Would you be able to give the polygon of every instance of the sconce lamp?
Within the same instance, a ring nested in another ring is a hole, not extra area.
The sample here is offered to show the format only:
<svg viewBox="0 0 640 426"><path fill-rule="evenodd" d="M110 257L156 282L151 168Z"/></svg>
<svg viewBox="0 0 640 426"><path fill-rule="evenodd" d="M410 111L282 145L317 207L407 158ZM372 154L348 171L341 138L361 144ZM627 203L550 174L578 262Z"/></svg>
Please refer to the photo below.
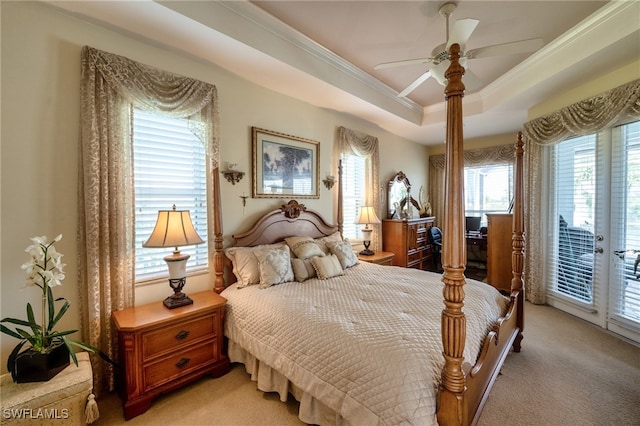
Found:
<svg viewBox="0 0 640 426"><path fill-rule="evenodd" d="M194 303L182 290L186 282L186 263L190 256L187 254L181 254L178 247L199 244L204 242L197 233L191 221L189 210L177 210L174 204L172 210L159 210L156 225L151 235L142 247L150 247L154 248L167 247L175 247L173 254L163 257L169 268L169 285L173 289L174 294L166 298L163 303L169 310Z"/></svg>
<svg viewBox="0 0 640 426"><path fill-rule="evenodd" d="M327 174L325 178L322 181L327 189L331 190L335 183L335 177L332 175Z"/></svg>
<svg viewBox="0 0 640 426"><path fill-rule="evenodd" d="M245 173L237 170L237 163L227 163L227 170L221 172L228 182L232 183L233 186L240 181L243 177Z"/></svg>
<svg viewBox="0 0 640 426"><path fill-rule="evenodd" d="M361 231L363 235L363 241L365 249L358 254L369 256L374 254L374 251L369 249L371 242L371 237L373 229L369 227L369 224L377 224L381 222L377 216L373 207L371 206L361 206L359 214L356 224L364 224L365 226Z"/></svg>

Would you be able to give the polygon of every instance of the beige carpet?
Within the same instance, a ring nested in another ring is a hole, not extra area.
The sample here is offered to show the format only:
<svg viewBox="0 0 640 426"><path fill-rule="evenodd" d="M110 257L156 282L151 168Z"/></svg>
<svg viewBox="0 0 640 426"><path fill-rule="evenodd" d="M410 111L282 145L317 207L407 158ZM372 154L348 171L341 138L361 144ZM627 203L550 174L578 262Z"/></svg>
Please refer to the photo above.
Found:
<svg viewBox="0 0 640 426"><path fill-rule="evenodd" d="M510 425L560 425L564 426L611 425L640 425L640 348L625 342L596 327L550 307L527 304L524 339L521 354L510 354L496 382L479 421L479 426ZM204 378L192 384L156 399L147 412L127 422L129 426L142 425L276 425L281 426L302 424L297 418L297 404L291 401L286 404L280 402L277 394L265 394L259 391L240 365L234 365L230 373L219 379ZM101 417L94 425L125 425L120 399L113 393L99 400Z"/></svg>

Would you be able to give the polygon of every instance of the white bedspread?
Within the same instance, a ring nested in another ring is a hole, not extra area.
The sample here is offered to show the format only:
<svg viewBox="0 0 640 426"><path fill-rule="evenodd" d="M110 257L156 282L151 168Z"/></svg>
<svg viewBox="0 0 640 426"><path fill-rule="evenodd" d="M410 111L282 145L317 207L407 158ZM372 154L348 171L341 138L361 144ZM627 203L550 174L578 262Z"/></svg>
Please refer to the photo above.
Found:
<svg viewBox="0 0 640 426"><path fill-rule="evenodd" d="M312 279L302 283L292 282L261 289L254 285L241 289L231 286L221 294L228 299L225 327L227 337L283 375L303 391L320 401L351 425L435 424L435 396L443 365L441 334L441 315L443 304L441 275L410 269L361 263L345 271L345 275L325 280ZM508 300L489 285L467 279L464 311L467 319L467 338L464 355L466 362L475 363L482 342L494 321L505 313Z"/></svg>

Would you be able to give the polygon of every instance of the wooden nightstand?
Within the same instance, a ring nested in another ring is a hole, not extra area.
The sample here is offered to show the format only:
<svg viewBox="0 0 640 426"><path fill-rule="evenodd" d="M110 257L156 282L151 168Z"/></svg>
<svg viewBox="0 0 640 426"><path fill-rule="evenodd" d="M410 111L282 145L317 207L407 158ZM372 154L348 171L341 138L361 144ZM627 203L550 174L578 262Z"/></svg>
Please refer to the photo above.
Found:
<svg viewBox="0 0 640 426"><path fill-rule="evenodd" d="M365 255L358 254L357 258L361 261L383 265L389 266L392 265L392 261L395 254L390 252L376 251L374 254L369 256Z"/></svg>
<svg viewBox="0 0 640 426"><path fill-rule="evenodd" d="M125 418L128 420L144 412L150 407L152 400L160 394L175 389L208 373L217 377L229 372L229 360L223 352L223 321L226 299L211 291L189 294L194 304L170 310L164 307L162 301L113 312L112 318L118 332L119 354L119 362L121 369L119 388L123 401Z"/></svg>

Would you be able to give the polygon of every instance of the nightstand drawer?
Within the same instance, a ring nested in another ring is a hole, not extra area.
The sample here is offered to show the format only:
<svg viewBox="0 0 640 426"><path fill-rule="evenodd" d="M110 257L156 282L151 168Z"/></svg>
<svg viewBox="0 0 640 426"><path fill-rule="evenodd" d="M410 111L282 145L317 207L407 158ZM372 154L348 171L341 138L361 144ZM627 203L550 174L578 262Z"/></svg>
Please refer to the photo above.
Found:
<svg viewBox="0 0 640 426"><path fill-rule="evenodd" d="M144 392L163 384L173 379L177 376L183 375L206 364L211 364L217 361L217 356L218 352L217 345L217 341L213 340L189 349L185 351L180 351L149 365L144 366L143 370L144 378Z"/></svg>
<svg viewBox="0 0 640 426"><path fill-rule="evenodd" d="M142 339L143 350L142 350L143 360L147 360L157 354L183 346L204 337L214 337L216 333L216 320L217 313L190 321L185 321L178 324L148 332L143 334Z"/></svg>

